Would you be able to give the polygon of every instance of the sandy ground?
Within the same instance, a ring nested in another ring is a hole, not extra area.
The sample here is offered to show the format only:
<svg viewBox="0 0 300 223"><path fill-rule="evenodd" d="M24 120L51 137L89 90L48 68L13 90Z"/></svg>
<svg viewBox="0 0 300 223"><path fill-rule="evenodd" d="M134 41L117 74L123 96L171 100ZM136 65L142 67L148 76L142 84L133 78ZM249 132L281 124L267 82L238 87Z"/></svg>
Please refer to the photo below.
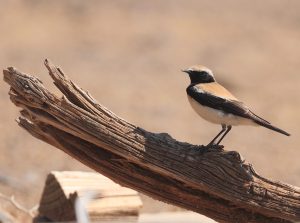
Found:
<svg viewBox="0 0 300 223"><path fill-rule="evenodd" d="M46 86L58 93L51 82L43 65L43 59L48 58L61 67L82 87L89 90L100 102L125 119L148 130L156 132L167 132L179 140L199 144L206 143L219 131L220 127L206 122L197 116L188 105L185 90L189 80L180 70L194 64L204 64L213 70L218 81L226 86L239 98L246 102L258 114L280 127L291 133L292 137L287 137L262 128L248 127L235 127L224 141L227 150L238 150L247 161L252 163L257 171L264 176L300 186L300 164L299 160L300 128L299 124L300 118L300 1L294 0L238 1L232 0L222 1L198 0L176 1L166 0L162 1L130 0L119 1L41 0L0 0L0 67L14 66L26 72L37 75L42 79ZM5 83L0 82L0 142L0 192L8 195L14 194L21 204L29 208L38 203L46 175L50 170L90 170L57 149L35 139L18 127L14 120L18 115L18 110L9 100L7 93L9 89ZM177 208L159 203L144 197L144 212L171 211ZM9 205L0 201L5 206Z"/></svg>

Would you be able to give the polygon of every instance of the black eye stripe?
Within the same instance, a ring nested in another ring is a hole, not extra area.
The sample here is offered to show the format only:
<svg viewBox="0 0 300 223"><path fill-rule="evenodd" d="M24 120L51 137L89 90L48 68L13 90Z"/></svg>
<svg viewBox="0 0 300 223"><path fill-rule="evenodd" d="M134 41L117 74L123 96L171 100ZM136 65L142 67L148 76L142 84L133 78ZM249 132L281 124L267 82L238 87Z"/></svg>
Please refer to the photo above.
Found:
<svg viewBox="0 0 300 223"><path fill-rule="evenodd" d="M192 70L188 72L193 74L197 75L195 74L203 75L207 75L212 76L206 71L196 71Z"/></svg>
<svg viewBox="0 0 300 223"><path fill-rule="evenodd" d="M191 78L191 83L207 83L214 82L215 80L213 76L207 72L205 71L191 71L190 73L189 71L190 80Z"/></svg>

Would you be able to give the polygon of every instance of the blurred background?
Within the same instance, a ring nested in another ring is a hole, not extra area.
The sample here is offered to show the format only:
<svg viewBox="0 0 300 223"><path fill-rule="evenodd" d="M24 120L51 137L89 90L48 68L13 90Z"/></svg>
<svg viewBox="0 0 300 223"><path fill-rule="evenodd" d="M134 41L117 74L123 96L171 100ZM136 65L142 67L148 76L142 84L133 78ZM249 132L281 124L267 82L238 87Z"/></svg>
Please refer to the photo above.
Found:
<svg viewBox="0 0 300 223"><path fill-rule="evenodd" d="M36 75L44 82L47 87L59 94L53 85L42 62L46 57L59 66L78 84L83 88L89 90L98 101L126 120L153 132L168 132L176 139L197 144L206 144L219 132L220 127L206 122L196 115L189 105L186 96L185 89L189 83L188 77L179 70L195 64L204 64L213 70L218 81L227 87L240 99L244 101L259 115L292 134L290 138L263 128L247 127L235 127L223 142L227 150L238 150L247 161L253 164L257 172L267 177L300 186L300 125L300 0L261 0L247 1L229 0L225 1L195 0L178 1L174 0L124 0L120 1L100 0L83 1L79 0L0 0L0 68L14 66L25 72ZM29 208L39 202L46 175L52 170L90 170L62 152L34 138L16 125L15 119L18 115L18 110L9 100L8 94L9 87L1 80L0 85L0 192L9 195L14 194L21 204ZM176 211L180 209L143 196L144 207L143 212Z"/></svg>

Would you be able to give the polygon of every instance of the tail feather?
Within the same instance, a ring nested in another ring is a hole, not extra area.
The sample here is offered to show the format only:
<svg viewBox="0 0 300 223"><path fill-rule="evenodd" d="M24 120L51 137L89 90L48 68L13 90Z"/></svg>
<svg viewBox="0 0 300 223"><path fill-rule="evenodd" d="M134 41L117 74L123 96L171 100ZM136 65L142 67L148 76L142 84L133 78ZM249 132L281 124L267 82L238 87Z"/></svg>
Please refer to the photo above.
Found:
<svg viewBox="0 0 300 223"><path fill-rule="evenodd" d="M251 115L256 117L256 119L260 120L268 124L272 124L271 123L257 115L251 111L250 110Z"/></svg>
<svg viewBox="0 0 300 223"><path fill-rule="evenodd" d="M261 123L257 123L260 125L267 128L272 130L278 132L287 136L290 136L290 134L285 131L274 126L270 124Z"/></svg>
<svg viewBox="0 0 300 223"><path fill-rule="evenodd" d="M255 118L253 118L253 121L258 124L269 129L285 135L288 136L290 136L290 134L285 131L274 126L270 124L270 123L256 115L255 114Z"/></svg>

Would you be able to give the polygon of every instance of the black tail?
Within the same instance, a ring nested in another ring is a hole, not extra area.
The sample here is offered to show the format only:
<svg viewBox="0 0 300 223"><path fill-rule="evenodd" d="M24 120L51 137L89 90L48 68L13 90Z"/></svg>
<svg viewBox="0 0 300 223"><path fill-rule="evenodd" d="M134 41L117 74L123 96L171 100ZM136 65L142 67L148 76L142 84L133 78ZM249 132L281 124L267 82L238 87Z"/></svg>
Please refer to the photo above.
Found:
<svg viewBox="0 0 300 223"><path fill-rule="evenodd" d="M290 136L290 134L283 130L271 125L271 124L266 123L262 122L259 122L255 121L256 123L262 126L272 130L278 132L287 136Z"/></svg>
<svg viewBox="0 0 300 223"><path fill-rule="evenodd" d="M255 113L251 112L253 116L252 115L252 120L256 123L262 126L272 130L278 132L287 136L290 136L290 134L283 130L276 127L272 125L267 121L254 114Z"/></svg>

